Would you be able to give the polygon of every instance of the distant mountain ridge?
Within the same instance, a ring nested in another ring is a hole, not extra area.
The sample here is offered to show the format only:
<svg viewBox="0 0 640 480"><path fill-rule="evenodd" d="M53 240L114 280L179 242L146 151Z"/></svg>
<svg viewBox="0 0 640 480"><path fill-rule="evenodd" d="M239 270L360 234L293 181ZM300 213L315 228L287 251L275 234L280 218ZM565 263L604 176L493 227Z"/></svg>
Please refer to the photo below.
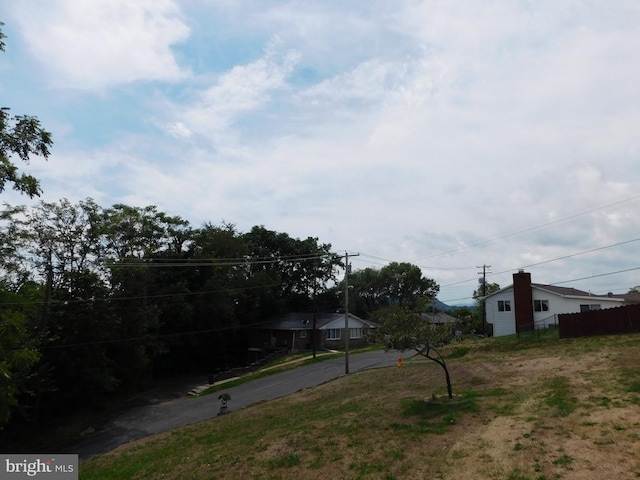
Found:
<svg viewBox="0 0 640 480"><path fill-rule="evenodd" d="M455 310L460 307L464 306L468 307L473 305L448 305L441 301L436 298L430 303L430 307L434 306L437 310L443 312L447 312L447 313Z"/></svg>

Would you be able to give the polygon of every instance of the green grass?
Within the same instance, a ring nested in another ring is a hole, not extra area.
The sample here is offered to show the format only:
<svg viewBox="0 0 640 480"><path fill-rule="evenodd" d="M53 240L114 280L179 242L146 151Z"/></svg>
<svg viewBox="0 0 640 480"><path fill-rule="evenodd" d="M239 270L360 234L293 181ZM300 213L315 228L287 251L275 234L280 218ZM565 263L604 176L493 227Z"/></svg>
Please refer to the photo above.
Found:
<svg viewBox="0 0 640 480"><path fill-rule="evenodd" d="M464 357L469 351L469 347L454 347L452 352L446 356L446 359L455 359Z"/></svg>
<svg viewBox="0 0 640 480"><path fill-rule="evenodd" d="M454 399L442 398L436 401L420 399L403 399L401 402L403 417L410 418L415 421L409 422L394 422L390 425L393 430L401 431L413 434L413 435L444 434L462 418L471 412L477 411L477 394L470 392L462 396L456 397Z"/></svg>
<svg viewBox="0 0 640 480"><path fill-rule="evenodd" d="M564 417L570 415L578 406L578 401L576 397L571 395L571 389L569 379L563 376L557 376L547 380L545 385L547 392L545 399L546 405L552 408L554 416Z"/></svg>
<svg viewBox="0 0 640 480"><path fill-rule="evenodd" d="M478 472L478 479L548 480L582 472L595 475L592 470L602 466L585 464L583 448L605 449L618 469L625 458L640 458L637 416L616 414L609 422L591 414L609 415L633 405L639 378L640 335L594 339L558 340L524 343L515 339L478 340L450 347L447 363L452 376L455 397L452 401L442 396L445 386L441 367L431 362L407 362L403 368L392 367L356 373L292 396L242 409L221 417L136 442L110 454L96 457L82 464L80 478L88 480L122 478L163 480L233 478L281 479L296 478L398 479L403 478L456 478L461 470ZM482 439L484 430L507 435L503 440ZM582 358L584 369L565 369L573 360ZM568 439L580 439L579 452L564 444ZM547 374L537 373L538 364L547 366ZM603 363L589 370L599 357ZM522 368L533 366L523 378Z"/></svg>
<svg viewBox="0 0 640 480"><path fill-rule="evenodd" d="M238 378L223 382L224 383L215 384L204 390L198 395L202 396L207 395L236 386L258 379L262 378L306 365L317 363L336 358L340 358L345 354L341 353L324 354L316 356L316 358L305 358L310 355L307 353L298 355L285 357L274 362L255 372L250 373ZM304 358L303 360L299 360L299 358Z"/></svg>

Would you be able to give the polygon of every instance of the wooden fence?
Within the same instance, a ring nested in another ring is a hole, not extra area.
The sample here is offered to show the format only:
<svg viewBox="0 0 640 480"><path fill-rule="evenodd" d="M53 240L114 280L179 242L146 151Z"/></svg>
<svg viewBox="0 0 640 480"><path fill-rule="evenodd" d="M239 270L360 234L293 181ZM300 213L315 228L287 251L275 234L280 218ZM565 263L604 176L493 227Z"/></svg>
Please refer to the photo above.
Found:
<svg viewBox="0 0 640 480"><path fill-rule="evenodd" d="M635 304L612 308L568 314L561 314L558 316L559 324L559 332L560 338L573 338L589 336L631 333L640 333L640 304Z"/></svg>

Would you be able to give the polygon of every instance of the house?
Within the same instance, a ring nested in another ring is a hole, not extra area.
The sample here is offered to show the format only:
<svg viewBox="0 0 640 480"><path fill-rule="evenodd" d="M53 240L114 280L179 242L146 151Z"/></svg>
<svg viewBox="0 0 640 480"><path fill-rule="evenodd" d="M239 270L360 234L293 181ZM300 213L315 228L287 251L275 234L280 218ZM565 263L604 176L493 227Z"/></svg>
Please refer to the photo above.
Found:
<svg viewBox="0 0 640 480"><path fill-rule="evenodd" d="M487 323L492 323L494 336L503 336L559 324L556 317L560 314L574 313L592 310L605 309L629 304L640 303L640 294L619 295L609 294L602 296L593 295L587 292L573 288L532 283L530 273L521 270L513 275L513 284L485 297Z"/></svg>
<svg viewBox="0 0 640 480"><path fill-rule="evenodd" d="M312 348L312 342L315 338L316 349L330 349L343 348L345 344L345 313L289 313L271 318L257 326L252 333L250 341L254 349L260 348L269 349L285 348L293 352ZM365 345L367 333L380 325L375 322L364 320L352 314L348 314L348 324L350 333L349 340L349 346L358 346ZM315 317L315 331L314 327L314 315Z"/></svg>
<svg viewBox="0 0 640 480"><path fill-rule="evenodd" d="M447 325L449 331L451 335L461 335L460 328L460 320L444 312L423 312L420 316L432 325L437 326L443 325Z"/></svg>
<svg viewBox="0 0 640 480"><path fill-rule="evenodd" d="M444 312L425 312L420 315L433 325L442 325L446 324L454 327L460 322L458 318L452 316Z"/></svg>

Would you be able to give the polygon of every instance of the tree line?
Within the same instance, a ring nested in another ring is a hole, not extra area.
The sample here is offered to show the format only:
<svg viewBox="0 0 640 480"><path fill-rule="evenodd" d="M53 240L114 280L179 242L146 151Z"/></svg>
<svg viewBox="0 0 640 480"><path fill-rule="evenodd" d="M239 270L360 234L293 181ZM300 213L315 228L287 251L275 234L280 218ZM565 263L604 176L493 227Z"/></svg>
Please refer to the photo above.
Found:
<svg viewBox="0 0 640 480"><path fill-rule="evenodd" d="M243 233L232 224L192 226L185 219L159 211L155 206L140 207L118 204L104 208L89 198L74 204L67 200L39 203L32 207L5 205L0 211L0 432L8 425L38 427L78 410L105 406L127 394L147 388L155 379L186 372L202 372L241 364L246 357L248 331L270 317L290 311L336 311L343 305L344 285L335 279L343 259L315 237L300 239L258 225ZM424 278L416 265L394 262L380 269L368 268L351 274L349 296L356 314L383 322L398 309L416 316L440 290L434 280ZM27 163L35 157L48 158L53 138L34 116L10 114L6 106L0 109L0 193L9 187L32 198L41 195L40 181L19 169L14 159ZM0 51L5 51L4 35L0 24Z"/></svg>
<svg viewBox="0 0 640 480"><path fill-rule="evenodd" d="M241 362L246 355L247 328L281 312L310 311L314 308L335 309L339 304L338 288L329 289L342 259L316 238L299 239L257 225L244 234L230 224L214 225L209 223L195 229L183 218L168 215L151 206L142 208L118 204L105 209L89 198L74 204L65 199L54 203L42 202L30 208L5 205L0 215L0 363L3 394L0 406L0 421L5 424L12 414L40 423L62 412L82 406L99 406L118 393L137 391L159 377L181 372L220 368Z"/></svg>

